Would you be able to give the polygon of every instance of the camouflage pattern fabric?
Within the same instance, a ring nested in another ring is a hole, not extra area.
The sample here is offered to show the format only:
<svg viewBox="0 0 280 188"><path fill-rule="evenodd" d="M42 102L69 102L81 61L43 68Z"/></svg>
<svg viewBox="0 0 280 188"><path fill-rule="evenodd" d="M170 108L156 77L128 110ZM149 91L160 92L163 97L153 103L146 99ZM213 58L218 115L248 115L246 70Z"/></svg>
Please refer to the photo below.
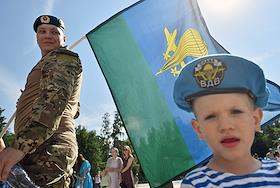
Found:
<svg viewBox="0 0 280 188"><path fill-rule="evenodd" d="M69 135L63 135L59 134L52 137L41 145L33 154L27 155L21 163L23 167L29 176L37 185L41 187L62 188L68 188L70 183L69 177L73 174L72 168L74 165L77 157L77 153L68 143L63 140Z"/></svg>
<svg viewBox="0 0 280 188"><path fill-rule="evenodd" d="M34 182L42 187L68 187L68 177L75 162L77 155L77 146L75 132L74 120L73 119L77 112L80 93L82 67L78 55L64 48L60 48L46 55L36 66L41 65L40 73L42 78L38 81L39 87L38 96L33 100L32 109L28 116L19 119L25 123L15 121L15 139L12 145L13 148L18 149L24 152L27 155L21 163L23 167ZM29 92L24 90L22 95ZM28 76L32 78L32 71ZM18 116L22 114L16 114Z"/></svg>

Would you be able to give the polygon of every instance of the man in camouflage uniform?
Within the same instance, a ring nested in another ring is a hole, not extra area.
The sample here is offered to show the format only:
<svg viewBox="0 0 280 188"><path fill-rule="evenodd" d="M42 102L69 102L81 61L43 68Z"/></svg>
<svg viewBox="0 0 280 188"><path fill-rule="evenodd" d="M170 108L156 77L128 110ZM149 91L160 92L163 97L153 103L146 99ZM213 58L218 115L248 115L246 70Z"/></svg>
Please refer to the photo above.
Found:
<svg viewBox="0 0 280 188"><path fill-rule="evenodd" d="M27 82L17 104L15 124L15 139L11 147L5 148L0 154L0 181L6 179L12 166L19 162L34 182L41 187L69 187L69 175L71 175L73 166L77 157L78 151L75 132L74 117L78 116L82 68L78 55L66 49L64 44L65 40L63 21L51 15L44 15L37 18L33 26L36 33L37 42L41 50L42 56L41 60L36 64L27 77Z"/></svg>

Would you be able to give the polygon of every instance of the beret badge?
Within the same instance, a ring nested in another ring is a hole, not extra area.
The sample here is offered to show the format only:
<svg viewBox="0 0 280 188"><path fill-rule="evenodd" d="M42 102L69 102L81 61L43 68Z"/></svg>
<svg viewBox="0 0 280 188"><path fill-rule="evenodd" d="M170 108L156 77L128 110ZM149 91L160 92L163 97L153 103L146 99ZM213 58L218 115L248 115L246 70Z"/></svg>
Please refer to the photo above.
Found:
<svg viewBox="0 0 280 188"><path fill-rule="evenodd" d="M193 75L195 78L198 85L202 88L212 88L217 86L220 85L223 79L226 68L223 62L217 59L208 59L203 61L202 61L195 66L193 71Z"/></svg>
<svg viewBox="0 0 280 188"><path fill-rule="evenodd" d="M50 23L50 18L49 17L45 15L46 16L41 16L40 20L42 24L43 23Z"/></svg>

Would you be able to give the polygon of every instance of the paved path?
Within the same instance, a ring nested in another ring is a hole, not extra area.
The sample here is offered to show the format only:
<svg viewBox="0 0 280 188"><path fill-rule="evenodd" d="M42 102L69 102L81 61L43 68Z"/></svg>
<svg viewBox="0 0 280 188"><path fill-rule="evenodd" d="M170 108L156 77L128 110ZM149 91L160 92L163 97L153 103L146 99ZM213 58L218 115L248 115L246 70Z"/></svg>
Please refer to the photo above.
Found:
<svg viewBox="0 0 280 188"><path fill-rule="evenodd" d="M145 184L147 183L143 184L138 184L137 183L136 188L150 188L149 184ZM173 187L176 188L180 188L181 181L173 181L172 184L173 182Z"/></svg>

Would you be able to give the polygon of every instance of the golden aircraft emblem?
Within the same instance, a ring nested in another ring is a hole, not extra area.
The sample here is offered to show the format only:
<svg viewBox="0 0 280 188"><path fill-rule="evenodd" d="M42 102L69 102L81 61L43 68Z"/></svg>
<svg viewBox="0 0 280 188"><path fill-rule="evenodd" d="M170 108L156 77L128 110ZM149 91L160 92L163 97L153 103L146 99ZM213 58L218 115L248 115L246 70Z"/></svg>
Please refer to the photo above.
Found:
<svg viewBox="0 0 280 188"><path fill-rule="evenodd" d="M164 31L167 43L167 48L164 54L163 53L163 57L166 62L163 66L156 74L157 75L161 74L167 70L171 69L171 73L174 77L178 75L184 67L186 64L183 60L188 56L194 57L198 57L203 56L208 54L208 50L206 44L198 31L192 28L189 29L185 31L179 41L178 46L176 44L176 40L177 32L176 28L171 34L165 26ZM179 70L178 71L177 66L179 66ZM172 55L169 54L172 53Z"/></svg>

